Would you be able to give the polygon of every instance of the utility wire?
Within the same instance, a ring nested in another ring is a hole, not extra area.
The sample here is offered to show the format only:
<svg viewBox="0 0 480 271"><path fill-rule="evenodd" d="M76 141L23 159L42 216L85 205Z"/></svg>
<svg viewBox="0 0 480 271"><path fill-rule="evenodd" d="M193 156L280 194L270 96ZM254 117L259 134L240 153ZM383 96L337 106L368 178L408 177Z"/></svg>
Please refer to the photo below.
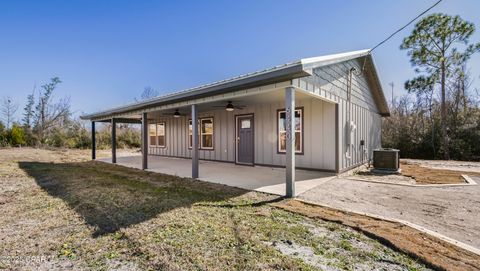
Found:
<svg viewBox="0 0 480 271"><path fill-rule="evenodd" d="M407 27L419 18L432 9L436 6L441 2L444 0L440 0L438 1L427 9L411 20L405 25L393 33L388 37L379 43L371 49L370 49L369 53L370 53L377 48L386 42L398 33Z"/></svg>

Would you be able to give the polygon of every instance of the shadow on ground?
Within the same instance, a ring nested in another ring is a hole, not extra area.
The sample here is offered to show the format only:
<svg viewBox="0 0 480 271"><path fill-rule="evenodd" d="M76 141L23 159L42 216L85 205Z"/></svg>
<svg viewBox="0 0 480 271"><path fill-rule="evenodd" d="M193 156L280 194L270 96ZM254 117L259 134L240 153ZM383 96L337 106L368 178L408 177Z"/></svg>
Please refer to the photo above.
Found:
<svg viewBox="0 0 480 271"><path fill-rule="evenodd" d="M61 199L85 219L87 224L94 227L93 237L114 232L118 230L147 220L169 210L191 206L196 203L200 205L217 204L229 204L228 199L242 195L249 191L216 184L190 180L162 174L148 172L90 161L91 162L66 163L19 162L19 167L35 179L36 183L50 195Z"/></svg>

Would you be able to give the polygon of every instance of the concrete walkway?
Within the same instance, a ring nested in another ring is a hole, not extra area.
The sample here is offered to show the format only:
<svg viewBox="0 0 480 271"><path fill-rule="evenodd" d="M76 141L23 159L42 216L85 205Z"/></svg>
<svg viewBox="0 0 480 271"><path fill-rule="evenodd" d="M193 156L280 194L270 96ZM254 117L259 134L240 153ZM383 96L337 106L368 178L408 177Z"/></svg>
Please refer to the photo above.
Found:
<svg viewBox="0 0 480 271"><path fill-rule="evenodd" d="M316 187L300 195L299 198L336 208L344 209L381 216L393 219L405 220L469 245L480 249L480 185L449 187L415 187L401 186L377 183L370 183L339 178L335 178ZM480 178L472 177L476 182L480 184Z"/></svg>
<svg viewBox="0 0 480 271"><path fill-rule="evenodd" d="M254 166L256 167L237 165L230 163L207 161L200 160L199 170L200 180L228 185L245 189L259 191L279 195L285 195L285 168L277 168ZM149 171L184 177L191 177L191 159L163 157L159 156L149 156ZM333 173L329 173L317 171L296 170L296 193L300 194L335 177ZM117 164L120 165L135 168L141 168L141 156L135 156L117 157ZM110 157L97 160L105 162L111 162Z"/></svg>

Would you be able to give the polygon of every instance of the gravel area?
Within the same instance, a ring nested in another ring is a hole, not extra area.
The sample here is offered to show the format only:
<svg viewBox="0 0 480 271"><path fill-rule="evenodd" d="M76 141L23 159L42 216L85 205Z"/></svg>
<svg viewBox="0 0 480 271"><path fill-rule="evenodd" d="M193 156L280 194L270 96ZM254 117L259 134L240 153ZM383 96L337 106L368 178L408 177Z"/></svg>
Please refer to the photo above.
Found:
<svg viewBox="0 0 480 271"><path fill-rule="evenodd" d="M300 195L299 198L333 207L383 216L389 218L406 220L426 228L480 249L480 185L449 187L416 187L400 186L378 183L361 182L342 178L335 178ZM473 177L476 182L480 183L480 177Z"/></svg>

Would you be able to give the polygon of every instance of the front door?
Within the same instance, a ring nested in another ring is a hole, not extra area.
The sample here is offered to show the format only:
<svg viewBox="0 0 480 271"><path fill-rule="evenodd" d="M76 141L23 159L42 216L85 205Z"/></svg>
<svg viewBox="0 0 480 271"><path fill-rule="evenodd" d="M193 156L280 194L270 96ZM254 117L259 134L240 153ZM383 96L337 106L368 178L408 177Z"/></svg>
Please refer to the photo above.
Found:
<svg viewBox="0 0 480 271"><path fill-rule="evenodd" d="M253 115L248 115L244 116L237 116L237 147L236 145L237 161L235 162L242 164L248 164L253 165L254 161L254 119Z"/></svg>

